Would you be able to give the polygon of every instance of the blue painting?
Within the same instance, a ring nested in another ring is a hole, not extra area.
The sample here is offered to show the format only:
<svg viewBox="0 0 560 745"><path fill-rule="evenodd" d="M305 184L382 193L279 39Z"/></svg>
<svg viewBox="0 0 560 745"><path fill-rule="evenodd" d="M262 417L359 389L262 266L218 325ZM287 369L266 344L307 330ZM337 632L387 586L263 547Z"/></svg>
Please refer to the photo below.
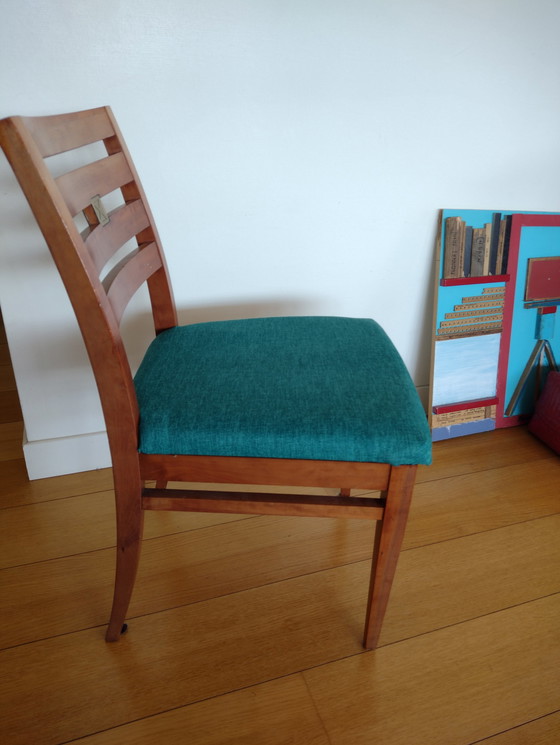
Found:
<svg viewBox="0 0 560 745"><path fill-rule="evenodd" d="M437 285L432 358L431 398L429 414L433 441L524 423L529 419L549 369L557 369L560 352L560 330L554 328L560 296L560 213L500 212L485 210L442 210L436 256L436 273ZM528 267L546 266L541 294L534 298L528 291Z"/></svg>
<svg viewBox="0 0 560 745"><path fill-rule="evenodd" d="M496 396L496 387L500 339L500 334L483 335L437 341L435 351L435 364L437 375L434 380L432 405L437 406L490 398Z"/></svg>

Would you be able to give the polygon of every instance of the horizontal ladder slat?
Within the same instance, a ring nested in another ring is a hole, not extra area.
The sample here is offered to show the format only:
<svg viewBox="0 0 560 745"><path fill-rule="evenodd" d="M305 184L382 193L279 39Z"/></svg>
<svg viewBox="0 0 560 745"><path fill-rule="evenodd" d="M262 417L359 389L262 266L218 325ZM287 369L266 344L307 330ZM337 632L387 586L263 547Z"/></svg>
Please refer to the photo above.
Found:
<svg viewBox="0 0 560 745"><path fill-rule="evenodd" d="M138 234L149 225L149 220L141 200L136 200L118 208L109 213L110 221L105 225L100 224L93 228L87 228L82 235L84 239L92 259L98 271L102 269L110 258L129 240Z"/></svg>
<svg viewBox="0 0 560 745"><path fill-rule="evenodd" d="M114 130L105 108L98 108L85 111L61 115L40 117L21 117L24 123L31 133L43 157L47 157L90 144L114 136Z"/></svg>
<svg viewBox="0 0 560 745"><path fill-rule="evenodd" d="M261 514L301 516L319 516L337 518L370 519L378 520L382 518L384 510L384 500L375 498L351 497L327 497L307 495L255 493L165 489L144 489L142 503L144 509L243 514Z"/></svg>
<svg viewBox="0 0 560 745"><path fill-rule="evenodd" d="M119 323L128 303L140 286L162 266L161 258L155 243L151 243L134 251L122 260L110 273L103 283L110 303Z"/></svg>
<svg viewBox="0 0 560 745"><path fill-rule="evenodd" d="M133 177L123 153L117 153L69 172L56 179L57 184L72 215L76 215L91 203L92 198L97 195L103 196L132 181Z"/></svg>

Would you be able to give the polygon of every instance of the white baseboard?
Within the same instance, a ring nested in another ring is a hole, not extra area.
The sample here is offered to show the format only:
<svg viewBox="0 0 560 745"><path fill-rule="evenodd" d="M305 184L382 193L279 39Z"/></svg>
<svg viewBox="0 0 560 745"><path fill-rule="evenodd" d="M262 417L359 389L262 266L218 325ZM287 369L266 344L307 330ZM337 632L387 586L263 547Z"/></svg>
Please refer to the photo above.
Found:
<svg viewBox="0 0 560 745"><path fill-rule="evenodd" d="M36 441L28 441L24 432L23 451L29 478L31 480L110 467L111 461L106 432L98 432L84 435Z"/></svg>

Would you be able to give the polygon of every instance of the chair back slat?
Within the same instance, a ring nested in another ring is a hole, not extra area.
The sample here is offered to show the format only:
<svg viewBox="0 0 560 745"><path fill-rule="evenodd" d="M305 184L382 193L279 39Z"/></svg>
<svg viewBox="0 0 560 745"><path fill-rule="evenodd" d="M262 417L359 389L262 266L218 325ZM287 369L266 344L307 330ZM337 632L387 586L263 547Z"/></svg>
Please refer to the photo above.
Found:
<svg viewBox="0 0 560 745"><path fill-rule="evenodd" d="M154 273L162 268L162 261L155 243L151 243L132 252L119 262L103 281L103 285L106 289L108 298L118 323L119 323L130 299L136 292Z"/></svg>
<svg viewBox="0 0 560 745"><path fill-rule="evenodd" d="M23 117L22 120L28 130L31 134L43 158L71 150L104 140L115 135L113 124L108 117L104 109L94 109L73 114L39 117Z"/></svg>
<svg viewBox="0 0 560 745"><path fill-rule="evenodd" d="M57 178L56 183L67 204L72 216L76 215L90 205L93 198L97 196L102 197L132 181L133 177L123 153L117 153L69 172Z"/></svg>
<svg viewBox="0 0 560 745"><path fill-rule="evenodd" d="M109 221L106 225L98 224L90 226L83 232L82 236L98 272L100 272L107 262L123 245L146 229L149 225L149 219L141 201L137 199L120 207L109 213Z"/></svg>

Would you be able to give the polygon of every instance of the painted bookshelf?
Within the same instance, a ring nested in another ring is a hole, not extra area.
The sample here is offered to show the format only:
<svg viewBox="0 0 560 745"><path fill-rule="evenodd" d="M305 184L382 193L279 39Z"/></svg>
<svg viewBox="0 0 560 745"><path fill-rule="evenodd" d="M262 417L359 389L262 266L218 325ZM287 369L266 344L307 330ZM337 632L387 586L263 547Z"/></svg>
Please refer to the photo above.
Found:
<svg viewBox="0 0 560 745"><path fill-rule="evenodd" d="M457 210L445 209L441 211L436 250L435 282L436 286L432 343L432 366L429 414L433 440L439 440L519 424L531 415L537 395L549 369L554 369L558 343L554 338L553 316L560 301L560 214L481 210ZM546 288L550 289L550 298L536 307L527 294L527 277L533 262L546 259L540 269ZM542 335L546 335L546 346L534 355ZM538 320L547 315L546 324Z"/></svg>

